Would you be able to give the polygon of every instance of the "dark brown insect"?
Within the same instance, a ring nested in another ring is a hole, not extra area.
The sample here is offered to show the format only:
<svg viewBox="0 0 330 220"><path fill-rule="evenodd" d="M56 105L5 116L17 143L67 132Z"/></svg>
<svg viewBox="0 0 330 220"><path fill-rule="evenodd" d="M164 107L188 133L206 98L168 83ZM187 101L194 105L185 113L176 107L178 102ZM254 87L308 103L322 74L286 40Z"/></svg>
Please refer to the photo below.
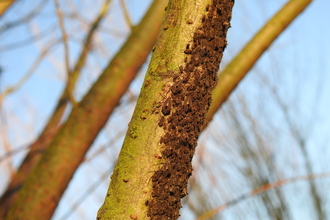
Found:
<svg viewBox="0 0 330 220"><path fill-rule="evenodd" d="M190 109L191 111L192 103L191 98L188 96L186 96L184 101L183 104L183 110L187 113Z"/></svg>
<svg viewBox="0 0 330 220"><path fill-rule="evenodd" d="M183 72L184 68L183 66L180 66L179 69L181 73ZM186 61L187 56L185 59L185 63Z"/></svg>
<svg viewBox="0 0 330 220"><path fill-rule="evenodd" d="M160 154L155 154L155 158L160 159L162 158L162 155Z"/></svg>
<svg viewBox="0 0 330 220"><path fill-rule="evenodd" d="M184 53L187 54L191 54L192 52L192 50L191 49L188 49L184 50Z"/></svg>
<svg viewBox="0 0 330 220"><path fill-rule="evenodd" d="M194 35L194 39L198 40L199 39L205 38L205 32L202 30L197 30Z"/></svg>
<svg viewBox="0 0 330 220"><path fill-rule="evenodd" d="M194 69L194 65L193 65L190 63L186 65L184 70L188 72L192 72Z"/></svg>
<svg viewBox="0 0 330 220"><path fill-rule="evenodd" d="M163 126L165 122L165 118L163 117L161 117L158 123L158 126L161 127Z"/></svg>
<svg viewBox="0 0 330 220"><path fill-rule="evenodd" d="M188 143L189 137L187 133L186 132L182 132L180 136L180 142L182 145L186 145Z"/></svg>
<svg viewBox="0 0 330 220"><path fill-rule="evenodd" d="M172 98L170 97L168 97L164 103L161 111L164 116L166 116L170 114L172 106Z"/></svg>
<svg viewBox="0 0 330 220"><path fill-rule="evenodd" d="M187 83L189 81L190 73L188 72L184 72L182 79L183 84L184 83Z"/></svg>
<svg viewBox="0 0 330 220"><path fill-rule="evenodd" d="M177 94L181 92L182 90L182 83L180 80L176 82L171 86L171 90L173 94Z"/></svg>

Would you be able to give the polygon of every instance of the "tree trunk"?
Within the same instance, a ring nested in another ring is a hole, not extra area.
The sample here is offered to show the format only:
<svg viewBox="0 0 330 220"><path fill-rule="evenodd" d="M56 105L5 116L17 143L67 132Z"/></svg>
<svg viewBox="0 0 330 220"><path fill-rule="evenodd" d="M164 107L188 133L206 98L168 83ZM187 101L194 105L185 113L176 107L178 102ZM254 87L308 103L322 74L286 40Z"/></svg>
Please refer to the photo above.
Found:
<svg viewBox="0 0 330 220"><path fill-rule="evenodd" d="M132 119L130 123L105 201L98 213L98 219L178 219L181 206L181 198L187 194L187 183L192 171L191 161L197 144L197 139L205 121L206 114L211 102L211 93L217 82L217 73L223 52L226 46L226 34L230 25L231 13L234 0L187 0L177 1L171 0L167 8L167 12L148 70Z"/></svg>

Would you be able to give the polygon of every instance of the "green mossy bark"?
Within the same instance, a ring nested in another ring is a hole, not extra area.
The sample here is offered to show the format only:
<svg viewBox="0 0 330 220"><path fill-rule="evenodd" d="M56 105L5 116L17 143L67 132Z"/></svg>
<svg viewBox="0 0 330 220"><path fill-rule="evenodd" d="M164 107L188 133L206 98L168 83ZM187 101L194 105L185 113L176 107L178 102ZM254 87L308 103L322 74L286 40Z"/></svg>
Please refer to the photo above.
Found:
<svg viewBox="0 0 330 220"><path fill-rule="evenodd" d="M140 23L134 29L131 35L120 51L106 68L98 80L78 105L74 107L67 121L62 128L57 134L50 146L45 152L40 162L28 177L18 195L17 201L13 205L6 217L7 220L19 220L50 219L62 195L78 166L83 160L85 154L117 104L147 57L153 45L158 34L159 28L164 15L164 8L167 2L166 0L156 0L152 5Z"/></svg>
<svg viewBox="0 0 330 220"><path fill-rule="evenodd" d="M182 1L170 1L160 34L156 43L152 57L137 104L128 129L118 161L111 179L111 183L103 205L99 210L97 219L101 220L118 219L148 219L146 201L151 198L152 189L151 184L151 178L155 171L161 167L164 161L161 155L160 139L165 133L164 129L158 126L161 108L168 93L168 88L173 84L173 76L179 72L179 66L184 63L186 45L193 41L193 35L196 30L201 24L202 16L206 14L205 7L213 1L209 0L202 0L196 1L184 0Z"/></svg>

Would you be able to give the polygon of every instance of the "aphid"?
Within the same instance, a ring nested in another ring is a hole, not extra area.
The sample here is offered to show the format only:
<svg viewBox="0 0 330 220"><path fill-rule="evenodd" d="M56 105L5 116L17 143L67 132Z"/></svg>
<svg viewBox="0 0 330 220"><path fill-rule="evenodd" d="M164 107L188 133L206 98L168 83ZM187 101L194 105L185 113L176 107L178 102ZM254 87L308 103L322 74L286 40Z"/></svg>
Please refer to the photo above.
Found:
<svg viewBox="0 0 330 220"><path fill-rule="evenodd" d="M188 64L187 66L186 64L185 71L190 72L192 72L194 69L194 65L190 64Z"/></svg>
<svg viewBox="0 0 330 220"><path fill-rule="evenodd" d="M194 35L194 39L199 40L197 39L201 39L205 37L205 32L202 30L197 30Z"/></svg>
<svg viewBox="0 0 330 220"><path fill-rule="evenodd" d="M192 102L190 97L188 96L186 96L184 101L183 104L183 109L186 113L190 110L192 106Z"/></svg>
<svg viewBox="0 0 330 220"><path fill-rule="evenodd" d="M162 29L166 30L170 27L166 26L163 26L165 27Z"/></svg>
<svg viewBox="0 0 330 220"><path fill-rule="evenodd" d="M187 22L187 24L193 24L193 21L190 19L188 19Z"/></svg>
<svg viewBox="0 0 330 220"><path fill-rule="evenodd" d="M187 83L189 81L190 73L188 72L184 72L182 79L183 84L184 83Z"/></svg>
<svg viewBox="0 0 330 220"><path fill-rule="evenodd" d="M180 138L180 142L181 144L186 145L188 143L189 137L187 133L186 132L182 132Z"/></svg>
<svg viewBox="0 0 330 220"><path fill-rule="evenodd" d="M198 53L200 51L201 47L200 45L199 45L195 47L192 52L194 54Z"/></svg>
<svg viewBox="0 0 330 220"><path fill-rule="evenodd" d="M177 127L179 123L178 118L175 118L172 123L171 126L173 130Z"/></svg>
<svg viewBox="0 0 330 220"><path fill-rule="evenodd" d="M164 116L166 116L170 114L172 106L172 98L170 97L168 97L165 101L164 103L161 111Z"/></svg>
<svg viewBox="0 0 330 220"><path fill-rule="evenodd" d="M177 80L179 76L179 74L174 74L173 79L173 81Z"/></svg>
<svg viewBox="0 0 330 220"><path fill-rule="evenodd" d="M188 91L192 91L196 89L196 85L189 85L187 88Z"/></svg>
<svg viewBox="0 0 330 220"><path fill-rule="evenodd" d="M160 139L160 144L161 144L165 143L165 139L166 138L162 137Z"/></svg>
<svg viewBox="0 0 330 220"><path fill-rule="evenodd" d="M180 66L179 69L181 73L183 72L184 68L183 66ZM185 59L185 63L186 61L187 56Z"/></svg>
<svg viewBox="0 0 330 220"><path fill-rule="evenodd" d="M191 49L188 49L184 50L184 53L187 54L191 54L192 52L192 50Z"/></svg>
<svg viewBox="0 0 330 220"><path fill-rule="evenodd" d="M160 159L162 158L162 155L160 154L155 154L155 158Z"/></svg>
<svg viewBox="0 0 330 220"><path fill-rule="evenodd" d="M177 94L181 92L182 90L182 85L181 81L178 81L176 82L172 85L171 90L173 94Z"/></svg>
<svg viewBox="0 0 330 220"><path fill-rule="evenodd" d="M162 116L158 123L158 126L161 127L163 126L165 122L165 118L163 117Z"/></svg>

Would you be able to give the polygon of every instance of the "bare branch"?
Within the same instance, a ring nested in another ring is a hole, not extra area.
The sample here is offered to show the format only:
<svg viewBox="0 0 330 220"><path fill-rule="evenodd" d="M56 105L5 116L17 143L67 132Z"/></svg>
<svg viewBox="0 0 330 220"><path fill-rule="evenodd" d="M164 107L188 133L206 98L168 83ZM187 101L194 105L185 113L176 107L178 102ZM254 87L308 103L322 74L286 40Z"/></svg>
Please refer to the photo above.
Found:
<svg viewBox="0 0 330 220"><path fill-rule="evenodd" d="M0 101L7 95L16 91L21 88L24 83L29 79L36 70L37 68L43 60L44 58L49 52L58 42L59 41L55 41L51 43L50 44L48 47L44 48L42 52L39 55L30 68L17 83L17 84L6 89L5 90L4 92L0 94Z"/></svg>
<svg viewBox="0 0 330 220"><path fill-rule="evenodd" d="M0 157L0 163L9 157L10 157L25 150L29 149L29 146L22 146L24 147L19 147L14 149L10 151L6 151L8 152L6 153Z"/></svg>
<svg viewBox="0 0 330 220"><path fill-rule="evenodd" d="M71 80L71 92L74 88L74 86L80 74L82 68L85 63L88 54L92 47L92 40L96 30L97 30L100 25L101 22L105 16L109 8L109 6L112 0L106 0L101 8L101 9L98 16L90 26L90 29L85 40L82 51L79 57L73 70L70 74Z"/></svg>
<svg viewBox="0 0 330 220"><path fill-rule="evenodd" d="M25 16L19 19L8 23L3 25L4 26L0 27L0 34L2 34L7 30L18 26L24 24L28 22L36 16L43 8L48 1L47 0L43 0L42 2L38 4L38 5L35 9Z"/></svg>
<svg viewBox="0 0 330 220"><path fill-rule="evenodd" d="M31 43L38 40L42 40L41 39L51 35L54 31L54 26L52 26L35 36L30 37L20 41L1 46L0 48L0 52L8 51L10 50L17 49L22 47L27 46Z"/></svg>
<svg viewBox="0 0 330 220"><path fill-rule="evenodd" d="M231 93L254 65L260 57L272 43L286 28L313 0L291 0L271 18L253 38L227 66L219 75L218 84L213 93L213 101L207 115L207 121L211 121L216 112L226 100Z"/></svg>
<svg viewBox="0 0 330 220"><path fill-rule="evenodd" d="M112 171L116 161L114 160L109 169L108 169L85 191L71 207L59 220L65 220L69 218L72 213L76 210L83 201L90 196L105 179L109 178L110 175Z"/></svg>
<svg viewBox="0 0 330 220"><path fill-rule="evenodd" d="M65 28L65 26L63 20L62 12L60 8L60 5L58 0L54 0L57 15L60 29L61 29L62 36L62 40L64 47L64 52L65 66L67 74L67 90L69 98L73 106L74 105L75 106L77 104L73 94L73 85L70 68L69 65L69 51L67 35Z"/></svg>
<svg viewBox="0 0 330 220"><path fill-rule="evenodd" d="M247 193L243 194L235 199L232 200L218 207L207 212L195 220L204 220L208 219L227 208L247 199L252 197L253 196L266 192L272 189L278 188L285 185L299 181L308 180L318 179L325 178L329 178L330 176L330 172L324 172L326 173L311 174L294 177L292 178L284 179L271 183L263 185Z"/></svg>
<svg viewBox="0 0 330 220"><path fill-rule="evenodd" d="M120 1L123 11L125 19L131 30L135 27L134 26L131 21L128 10L127 9L125 2L125 0L120 0Z"/></svg>

